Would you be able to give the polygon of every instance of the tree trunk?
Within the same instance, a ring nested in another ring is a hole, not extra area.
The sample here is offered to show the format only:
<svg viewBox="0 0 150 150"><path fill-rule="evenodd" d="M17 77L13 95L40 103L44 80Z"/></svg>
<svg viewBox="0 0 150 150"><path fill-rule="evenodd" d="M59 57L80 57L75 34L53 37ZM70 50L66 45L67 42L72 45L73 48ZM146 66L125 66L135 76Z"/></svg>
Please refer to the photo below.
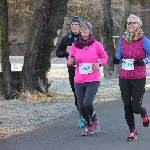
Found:
<svg viewBox="0 0 150 150"><path fill-rule="evenodd" d="M0 82L1 86L0 88L1 94L4 94L4 98L9 98L9 94L10 94L12 90L11 73L11 65L9 61L9 54L8 37L8 13L7 0L1 0L0 3L0 57L2 72L0 78Z"/></svg>
<svg viewBox="0 0 150 150"><path fill-rule="evenodd" d="M113 28L113 22L111 16L111 0L100 0L101 4L101 36L103 39L101 40L103 44L105 49L108 56L109 57L108 62L104 67L104 77L109 78L113 77L114 67L112 63L112 59L115 55L115 50L113 41L113 37L111 36L113 36L112 31L113 31L112 26Z"/></svg>
<svg viewBox="0 0 150 150"><path fill-rule="evenodd" d="M140 0L140 4L142 7L146 7L146 0Z"/></svg>
<svg viewBox="0 0 150 150"><path fill-rule="evenodd" d="M57 36L57 31L62 28L64 22L64 18L67 12L67 6L68 0L61 0L63 1L57 0L38 0L37 5L35 9L32 26L30 32L27 45L27 50L25 54L22 79L22 87L24 91L28 90L30 91L37 90L41 92L47 92L49 85L47 75L48 70L49 72L50 66L50 60L51 54L55 46L54 45L54 40Z"/></svg>
<svg viewBox="0 0 150 150"><path fill-rule="evenodd" d="M122 37L125 30L126 30L127 26L126 23L127 25L127 19L131 12L131 8L133 3L133 0L127 0L126 2L125 0L125 5L123 6L125 6L123 14L124 12L124 14L121 25L121 29L119 35L120 39ZM114 75L117 76L120 68L120 64L115 64L114 67Z"/></svg>
<svg viewBox="0 0 150 150"><path fill-rule="evenodd" d="M146 16L147 18L146 14L147 16L147 11L141 11L140 16L140 17L142 21L142 28L144 32L146 28L146 23L147 21ZM146 10L147 8L146 4L146 0L140 0L140 9L142 10Z"/></svg>
<svg viewBox="0 0 150 150"><path fill-rule="evenodd" d="M124 17L123 17L121 26L120 37L122 37L124 31L125 31L127 27L126 23L127 25L127 19L131 12L131 8L133 3L133 0L126 0L125 2L125 6Z"/></svg>

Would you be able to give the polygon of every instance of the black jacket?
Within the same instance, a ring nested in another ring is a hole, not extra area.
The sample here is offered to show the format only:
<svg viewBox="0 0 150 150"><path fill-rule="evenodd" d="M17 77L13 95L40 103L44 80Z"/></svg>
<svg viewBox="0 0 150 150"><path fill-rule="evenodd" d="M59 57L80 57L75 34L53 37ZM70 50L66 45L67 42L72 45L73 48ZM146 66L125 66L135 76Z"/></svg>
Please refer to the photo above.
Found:
<svg viewBox="0 0 150 150"><path fill-rule="evenodd" d="M67 57L65 58L67 59L69 55L66 51L67 47L68 46L72 46L72 45L74 42L74 38L80 36L78 35L80 34L76 35L71 32L71 33L68 34L62 38L61 42L60 42L56 51L56 56L59 58ZM71 66L68 66L68 71L70 74L74 74L75 70L75 67Z"/></svg>

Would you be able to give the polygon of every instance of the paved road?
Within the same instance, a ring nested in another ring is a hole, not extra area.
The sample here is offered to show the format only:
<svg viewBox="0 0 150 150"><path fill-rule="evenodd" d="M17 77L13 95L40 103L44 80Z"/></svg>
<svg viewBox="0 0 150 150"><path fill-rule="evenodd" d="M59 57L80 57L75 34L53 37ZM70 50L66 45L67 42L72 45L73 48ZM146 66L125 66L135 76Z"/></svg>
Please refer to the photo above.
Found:
<svg viewBox="0 0 150 150"><path fill-rule="evenodd" d="M54 122L48 125L27 133L13 136L6 139L0 140L0 150L134 150L132 149L140 150L144 149L145 150L150 150L150 128L143 128L141 119L140 115L136 115L135 119L136 123L136 128L138 132L138 141L128 142L126 139L128 133L128 129L124 118L123 105L121 99L117 99L112 101L106 102L102 102L95 104L95 108L97 112L97 114L101 127L101 132L98 134L85 137L81 136L82 129L76 127L78 114L77 112L74 112L68 116L65 116L61 118L54 120ZM146 91L146 93L144 97L143 106L145 106L150 114L150 91Z"/></svg>

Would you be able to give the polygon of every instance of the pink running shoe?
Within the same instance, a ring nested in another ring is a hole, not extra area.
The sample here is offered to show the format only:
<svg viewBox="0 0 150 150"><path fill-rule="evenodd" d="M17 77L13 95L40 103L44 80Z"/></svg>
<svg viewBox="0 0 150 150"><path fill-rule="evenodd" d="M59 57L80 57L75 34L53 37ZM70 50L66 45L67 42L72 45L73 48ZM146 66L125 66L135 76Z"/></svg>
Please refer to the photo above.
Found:
<svg viewBox="0 0 150 150"><path fill-rule="evenodd" d="M127 136L127 141L134 141L138 139L137 137L137 133L134 129L132 132L131 131L128 137Z"/></svg>
<svg viewBox="0 0 150 150"><path fill-rule="evenodd" d="M98 121L96 121L92 123L92 127L86 126L84 127L84 131L82 132L82 136L92 135L97 133L100 132L100 127Z"/></svg>
<svg viewBox="0 0 150 150"><path fill-rule="evenodd" d="M92 123L92 130L93 134L100 132L100 127L98 121L96 121Z"/></svg>
<svg viewBox="0 0 150 150"><path fill-rule="evenodd" d="M140 117L142 117L143 125L144 127L148 127L149 125L150 120L148 116L148 114L143 115Z"/></svg>
<svg viewBox="0 0 150 150"><path fill-rule="evenodd" d="M92 130L93 131L91 127L87 126L85 126L83 132L82 131L82 136L86 136L92 134Z"/></svg>

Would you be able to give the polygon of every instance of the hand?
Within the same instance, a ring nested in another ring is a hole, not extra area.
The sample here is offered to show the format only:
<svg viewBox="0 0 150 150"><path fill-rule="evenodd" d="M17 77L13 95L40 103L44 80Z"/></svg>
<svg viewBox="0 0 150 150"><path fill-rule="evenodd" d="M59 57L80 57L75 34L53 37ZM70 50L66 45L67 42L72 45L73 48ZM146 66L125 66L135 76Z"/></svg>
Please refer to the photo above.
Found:
<svg viewBox="0 0 150 150"><path fill-rule="evenodd" d="M135 64L139 66L144 65L145 64L143 60L144 59L136 59L132 62Z"/></svg>
<svg viewBox="0 0 150 150"><path fill-rule="evenodd" d="M69 60L69 63L73 65L74 65L75 61L75 57L71 56Z"/></svg>
<svg viewBox="0 0 150 150"><path fill-rule="evenodd" d="M99 70L99 66L101 66L97 63L93 63L92 66L92 70L94 71Z"/></svg>
<svg viewBox="0 0 150 150"><path fill-rule="evenodd" d="M71 48L71 46L67 46L66 51L68 54Z"/></svg>
<svg viewBox="0 0 150 150"><path fill-rule="evenodd" d="M113 59L112 63L115 64L119 64L120 62L120 60L116 58L113 58Z"/></svg>

